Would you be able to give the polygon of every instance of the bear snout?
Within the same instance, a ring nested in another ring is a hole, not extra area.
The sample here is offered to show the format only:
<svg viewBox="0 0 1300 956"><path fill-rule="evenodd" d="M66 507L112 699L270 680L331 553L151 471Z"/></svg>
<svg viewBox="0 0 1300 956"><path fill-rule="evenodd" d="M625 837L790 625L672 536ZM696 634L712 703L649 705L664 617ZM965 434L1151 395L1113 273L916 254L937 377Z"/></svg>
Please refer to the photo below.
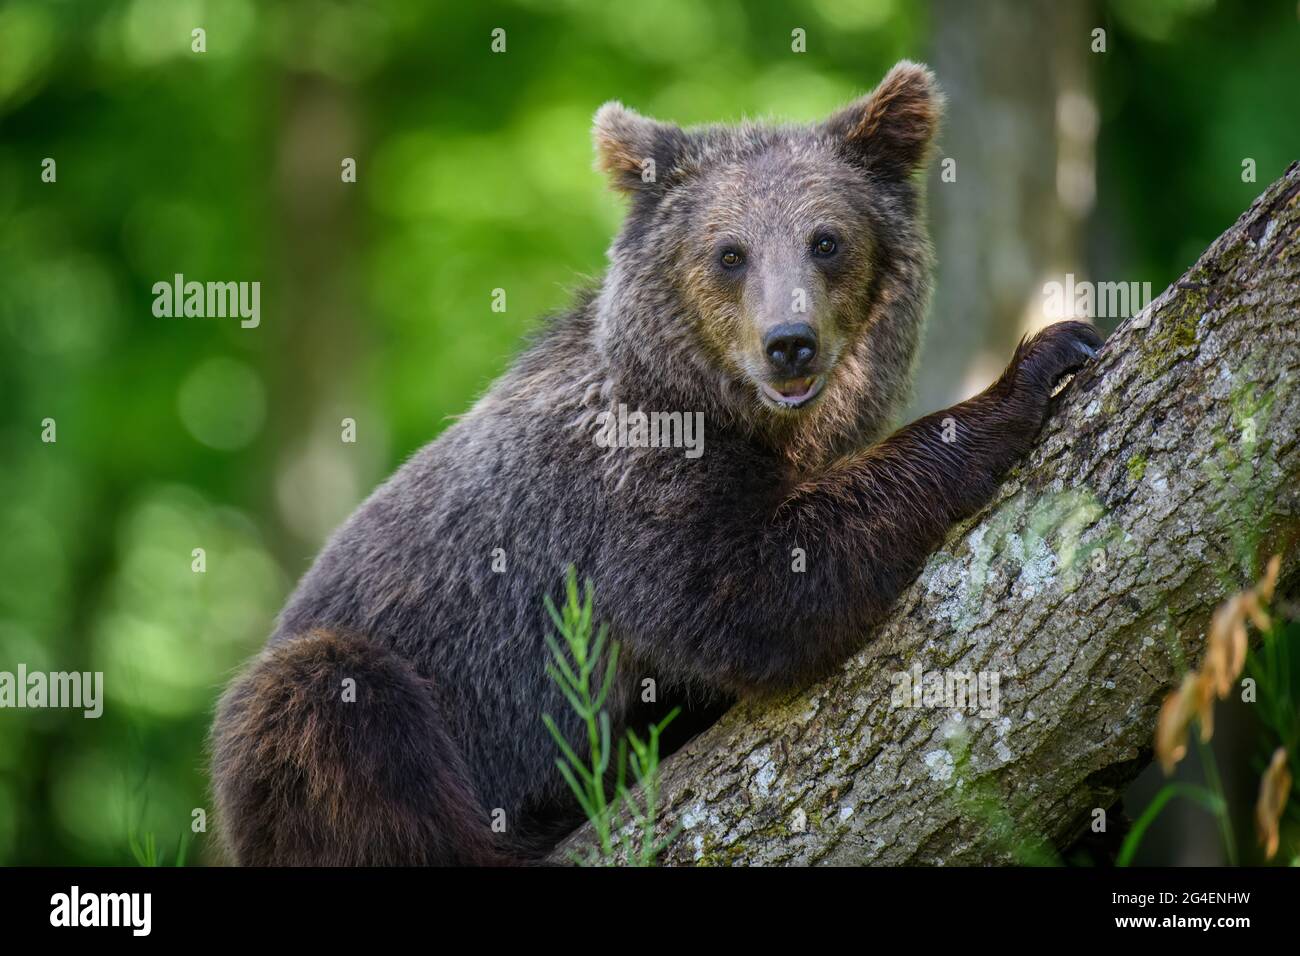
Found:
<svg viewBox="0 0 1300 956"><path fill-rule="evenodd" d="M763 348L770 368L780 379L794 379L806 375L816 357L818 344L815 330L806 323L785 323L774 327L764 335Z"/></svg>

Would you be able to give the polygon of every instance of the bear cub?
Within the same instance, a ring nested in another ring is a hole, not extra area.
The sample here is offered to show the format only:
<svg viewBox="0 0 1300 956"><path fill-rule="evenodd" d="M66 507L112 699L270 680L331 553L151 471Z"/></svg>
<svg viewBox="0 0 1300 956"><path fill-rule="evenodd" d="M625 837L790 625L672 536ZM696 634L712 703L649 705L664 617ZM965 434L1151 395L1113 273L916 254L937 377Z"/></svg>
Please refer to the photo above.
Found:
<svg viewBox="0 0 1300 956"><path fill-rule="evenodd" d="M737 698L813 682L856 651L953 524L986 504L1010 467L1031 447L1047 415L1054 386L1094 355L1102 340L1086 323L1061 322L1020 343L1000 379L976 397L890 432L908 389L929 292L931 260L918 183L941 112L941 97L927 68L903 61L870 93L816 125L677 128L609 102L595 116L598 163L630 205L602 282L549 324L471 410L376 490L334 535L291 596L264 651L225 693L213 729L213 773L221 830L234 859L241 864L492 864L536 859L579 820L541 715L549 712L575 746L584 739L577 719L547 674L543 596L559 599L568 566L594 582L597 614L623 648L608 708L616 737L680 703L707 715ZM608 424L619 412L704 422L702 454L689 456L670 442L610 442ZM655 680L659 710L640 702L644 679ZM343 680L355 680L355 701L343 700Z"/></svg>

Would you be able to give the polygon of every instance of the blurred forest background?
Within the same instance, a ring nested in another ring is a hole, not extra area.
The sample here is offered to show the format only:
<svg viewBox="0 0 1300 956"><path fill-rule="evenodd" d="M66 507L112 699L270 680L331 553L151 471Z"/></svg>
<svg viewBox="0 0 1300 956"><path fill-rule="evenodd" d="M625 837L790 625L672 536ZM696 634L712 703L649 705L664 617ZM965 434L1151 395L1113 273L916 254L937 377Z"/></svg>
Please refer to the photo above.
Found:
<svg viewBox="0 0 1300 956"><path fill-rule="evenodd" d="M545 0L504 3L296 0L0 0L0 670L103 670L107 704L99 721L58 710L0 711L0 863L126 863L151 834L167 858L207 800L204 741L215 698L234 670L264 642L280 603L330 531L395 465L436 434L501 372L540 316L564 306L574 285L599 274L622 208L592 168L589 119L607 98L682 124L764 117L811 121L872 86L899 57L929 61L950 98L938 159L956 158L957 181L928 180L940 280L913 411L933 410L989 382L1024 329L1043 322L1042 283L1056 277L1149 283L1157 295L1300 154L1300 13L1295 0L1077 0L1073 2L842 0L607 3ZM179 272L188 279L262 282L261 326L245 330L236 319L155 318L151 287ZM1167 809L1138 862L1219 862L1218 834L1207 813L1195 806ZM1258 768L1227 751L1222 759L1242 811L1243 846ZM189 862L215 861L211 835L198 835ZM1146 774L1130 796L1140 810L1159 781ZM356 443L340 441L341 419L356 419ZM356 159L357 182L342 182L341 161ZM494 288L507 290L508 311L491 311ZM206 30L206 53L191 51L193 28ZM206 550L206 573L191 571L193 548ZM506 30L506 52L491 52L493 29ZM44 419L56 421L57 443L41 441ZM57 181L42 182L44 159L56 160ZM792 30L806 31L806 52L792 51ZM1257 182L1243 182L1243 160L1254 160ZM1105 30L1105 52L1093 52L1095 28Z"/></svg>

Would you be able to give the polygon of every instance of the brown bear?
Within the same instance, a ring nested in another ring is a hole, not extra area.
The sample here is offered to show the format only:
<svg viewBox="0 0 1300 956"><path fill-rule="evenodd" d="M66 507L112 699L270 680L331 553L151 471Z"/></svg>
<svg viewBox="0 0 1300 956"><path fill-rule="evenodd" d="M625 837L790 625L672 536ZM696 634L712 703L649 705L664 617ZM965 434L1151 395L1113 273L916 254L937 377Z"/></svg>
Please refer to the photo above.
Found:
<svg viewBox="0 0 1300 956"><path fill-rule="evenodd" d="M602 282L546 326L510 369L466 415L399 469L336 533L297 587L263 653L223 696L212 735L219 823L236 862L251 864L473 864L535 859L575 822L577 806L555 766L557 750L540 717L549 712L576 743L580 725L547 673L543 596L558 595L570 564L594 582L598 614L622 646L615 688L607 704L616 736L679 702L706 716L736 697L796 686L825 674L857 649L954 522L981 507L1041 430L1055 384L1095 354L1101 339L1086 323L1062 322L1019 344L1003 376L979 396L888 433L907 393L928 296L931 258L917 182L937 126L942 101L927 68L903 61L869 94L817 125L677 128L608 103L595 116L598 162L631 203ZM647 676L657 683L659 706L642 705L638 691ZM704 429L683 449L678 423L699 421ZM659 425L654 441L643 441L647 416Z"/></svg>

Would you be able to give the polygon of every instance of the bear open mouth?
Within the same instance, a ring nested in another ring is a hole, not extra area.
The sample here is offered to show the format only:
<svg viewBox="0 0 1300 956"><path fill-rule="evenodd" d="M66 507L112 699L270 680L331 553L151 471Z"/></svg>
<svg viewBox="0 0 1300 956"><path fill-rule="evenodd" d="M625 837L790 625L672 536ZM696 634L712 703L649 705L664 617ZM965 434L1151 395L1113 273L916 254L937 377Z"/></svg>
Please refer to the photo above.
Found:
<svg viewBox="0 0 1300 956"><path fill-rule="evenodd" d="M772 384L760 382L761 393L772 403L784 408L796 408L808 403L820 392L825 382L825 375L819 375L777 382Z"/></svg>

